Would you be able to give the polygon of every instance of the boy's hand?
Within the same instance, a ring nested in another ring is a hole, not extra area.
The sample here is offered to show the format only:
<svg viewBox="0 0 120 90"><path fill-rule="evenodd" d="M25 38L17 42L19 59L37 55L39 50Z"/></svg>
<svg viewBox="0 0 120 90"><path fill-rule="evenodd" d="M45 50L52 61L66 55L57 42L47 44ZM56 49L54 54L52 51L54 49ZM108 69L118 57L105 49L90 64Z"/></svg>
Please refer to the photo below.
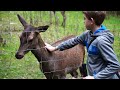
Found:
<svg viewBox="0 0 120 90"><path fill-rule="evenodd" d="M56 50L56 47L54 47L47 43L44 44L47 46L45 46L50 52L51 50L51 52Z"/></svg>

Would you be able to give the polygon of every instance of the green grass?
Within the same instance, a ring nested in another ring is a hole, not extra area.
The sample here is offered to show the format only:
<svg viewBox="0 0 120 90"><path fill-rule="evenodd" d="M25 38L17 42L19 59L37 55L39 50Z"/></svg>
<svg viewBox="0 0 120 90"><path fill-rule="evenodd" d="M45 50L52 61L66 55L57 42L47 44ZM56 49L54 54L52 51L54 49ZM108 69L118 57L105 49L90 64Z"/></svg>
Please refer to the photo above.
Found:
<svg viewBox="0 0 120 90"><path fill-rule="evenodd" d="M27 11L10 11L12 12L5 11L1 11L0 14L0 29L1 35L6 41L6 45L2 46L0 46L0 79L45 79L45 78L44 74L40 71L39 66L39 64L37 60L32 54L30 51L28 54L26 54L24 58L20 60L18 60L15 58L15 54L18 49L19 45L19 36L23 29L23 28L16 15L19 14L25 18L28 23L30 22L30 17L32 17L33 21L33 25L36 26L49 24L50 18L49 11L31 11L33 12ZM66 28L63 28L61 25L62 21L62 17L59 11L55 14L58 16L59 21L59 25L57 26L55 26L55 19L56 18L52 17L52 21L53 23L47 31L43 33L41 33L41 35L44 41L51 44L52 43L57 40L62 38L65 36L73 34L78 35L82 33L85 30L83 20L83 14L79 11L67 11L66 13L67 19L66 24ZM116 54L118 57L119 62L120 60L120 51L119 53L120 47L119 49L120 45L120 21L119 17L114 16L114 17L110 15L108 20L107 18L103 24L115 35L115 41L113 46ZM14 23L15 24L10 24L10 23ZM54 16L53 13L52 16ZM69 74L68 77L70 77Z"/></svg>

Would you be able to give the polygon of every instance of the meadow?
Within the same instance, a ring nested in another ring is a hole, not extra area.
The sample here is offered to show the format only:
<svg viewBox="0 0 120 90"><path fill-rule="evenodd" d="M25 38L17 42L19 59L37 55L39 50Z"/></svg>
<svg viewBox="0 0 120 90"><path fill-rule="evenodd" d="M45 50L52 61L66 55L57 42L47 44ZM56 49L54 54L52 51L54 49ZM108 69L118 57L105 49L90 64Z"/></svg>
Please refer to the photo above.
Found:
<svg viewBox="0 0 120 90"><path fill-rule="evenodd" d="M0 44L0 79L45 79L45 78L44 74L40 71L39 66L39 64L37 60L30 51L28 54L26 54L24 58L20 60L18 60L15 58L15 54L17 51L19 47L19 36L23 30L23 27L19 21L17 17L17 14L19 14L24 17L26 21L30 23L31 22L30 20L32 19L32 25L37 26L46 25L50 23L50 15L49 11L0 11L0 34L3 38L4 43L2 44ZM48 43L51 44L57 40L58 40L66 36L74 34L75 35L79 35L83 32L85 31L84 23L83 19L83 15L81 11L66 11L66 15L67 17L66 22L66 26L65 28L61 26L63 16L58 12L55 14L57 15L59 24L57 25L55 25L55 19L53 13L52 16L52 23L47 31L42 33L41 34L43 40ZM103 24L114 34L115 38L113 46L114 49L119 61L120 61L120 21L119 16L112 15L108 15L104 23Z"/></svg>

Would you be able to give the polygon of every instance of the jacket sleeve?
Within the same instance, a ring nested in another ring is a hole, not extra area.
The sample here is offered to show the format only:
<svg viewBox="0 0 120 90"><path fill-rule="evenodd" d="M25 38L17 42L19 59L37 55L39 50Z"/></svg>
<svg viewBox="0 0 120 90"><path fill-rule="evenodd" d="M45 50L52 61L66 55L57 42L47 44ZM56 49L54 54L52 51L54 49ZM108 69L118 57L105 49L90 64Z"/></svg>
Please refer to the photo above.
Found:
<svg viewBox="0 0 120 90"><path fill-rule="evenodd" d="M84 46L84 37L85 39L84 33L79 36L74 37L76 38L72 38L63 42L57 46L57 49L61 51L71 48L78 44L83 44Z"/></svg>
<svg viewBox="0 0 120 90"><path fill-rule="evenodd" d="M119 69L120 71L120 64L117 58L117 56L116 56L112 47L112 44L108 42L107 42L104 40L100 40L98 43L98 47L100 51L101 56L105 62L106 64L106 68L101 71L94 76L96 79L108 79L114 76L116 72L118 72Z"/></svg>

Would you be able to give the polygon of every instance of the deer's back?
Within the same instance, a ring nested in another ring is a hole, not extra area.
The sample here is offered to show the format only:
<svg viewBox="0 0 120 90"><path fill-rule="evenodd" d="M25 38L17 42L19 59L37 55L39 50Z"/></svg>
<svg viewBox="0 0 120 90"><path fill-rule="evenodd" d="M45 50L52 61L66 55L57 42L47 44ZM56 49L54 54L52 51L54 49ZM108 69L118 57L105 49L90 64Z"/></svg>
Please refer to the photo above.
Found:
<svg viewBox="0 0 120 90"><path fill-rule="evenodd" d="M84 58L84 53L85 53L84 48L85 47L79 44L69 49L62 51L56 51L52 54L55 54L53 56L53 60L57 61L55 62L54 62L56 69L62 69L66 68L66 71L69 72L73 69L74 66L77 70L77 67L81 66ZM75 37L75 35L71 35L69 36L64 38L52 44L54 46L58 45L58 44L71 38Z"/></svg>

